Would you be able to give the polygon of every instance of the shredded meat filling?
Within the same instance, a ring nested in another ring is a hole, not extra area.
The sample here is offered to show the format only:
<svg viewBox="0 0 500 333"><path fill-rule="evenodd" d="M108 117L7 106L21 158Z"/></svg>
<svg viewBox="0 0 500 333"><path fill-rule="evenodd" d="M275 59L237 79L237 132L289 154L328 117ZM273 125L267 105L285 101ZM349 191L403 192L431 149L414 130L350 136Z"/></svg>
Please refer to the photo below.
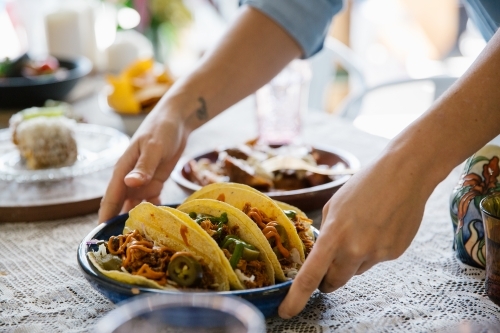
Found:
<svg viewBox="0 0 500 333"><path fill-rule="evenodd" d="M248 203L246 203L243 208L242 211L250 217L259 227L272 246L276 246L276 247L283 257L287 258L290 256L290 252L282 244L281 238L275 226L277 225L276 219L268 217L264 212L252 206Z"/></svg>
<svg viewBox="0 0 500 333"><path fill-rule="evenodd" d="M115 236L111 236L107 244L107 249L110 254L120 256L122 260L122 266L125 270L134 275L139 275L155 281L162 286L166 285L168 280L168 274L167 269L171 258L175 251L171 250L166 247L154 246L154 242L147 240L136 230L128 234ZM200 261L203 271L203 278L197 287L204 289L214 289L215 278L206 264Z"/></svg>
<svg viewBox="0 0 500 333"><path fill-rule="evenodd" d="M240 228L236 225L232 227L226 226L228 225L223 225L220 234L216 235L217 233L218 225L213 223L208 219L201 221L200 225L209 235L211 237L218 242L222 241L227 235L237 235L239 234L238 230Z"/></svg>
<svg viewBox="0 0 500 333"><path fill-rule="evenodd" d="M284 271L288 269L293 268L297 265L290 259L292 258L278 258L280 265Z"/></svg>
<svg viewBox="0 0 500 333"><path fill-rule="evenodd" d="M255 260L247 261L244 259L240 259L236 266L246 277L251 278L253 275L255 280L251 281L247 280L243 282L247 289L252 288L258 288L270 285L270 282L267 273L265 263L259 260ZM232 255L229 250L224 248L222 250L225 256L229 260Z"/></svg>
<svg viewBox="0 0 500 333"><path fill-rule="evenodd" d="M307 218L303 216L296 215L295 219L291 221L294 223L294 224L298 234L304 246L305 257L308 258L307 257L311 251L314 244L314 240L310 235L309 231L312 220Z"/></svg>
<svg viewBox="0 0 500 333"><path fill-rule="evenodd" d="M211 237L215 234L217 229L217 225L214 224L209 220L208 219L201 222L200 225Z"/></svg>
<svg viewBox="0 0 500 333"><path fill-rule="evenodd" d="M237 269L240 269L244 275L249 277L253 276L254 277L253 281L248 280L244 281L246 288L258 288L270 285L270 283L266 271L265 265L262 261L256 260L247 261L243 259L240 259L237 265Z"/></svg>
<svg viewBox="0 0 500 333"><path fill-rule="evenodd" d="M247 280L243 282L247 289L252 288L258 288L270 285L266 270L265 264L258 260L253 260L248 262L244 259L240 259L236 267L238 269L246 276L249 277L254 276L254 280L252 281ZM227 259L231 258L231 253L226 249L222 249Z"/></svg>
<svg viewBox="0 0 500 333"><path fill-rule="evenodd" d="M273 226L277 224L274 219L269 217L262 211L254 207L252 207L250 203L246 203L242 210L246 214L256 223L266 236L271 243L276 245L283 256L280 262L282 266L291 267L292 263L290 260L286 260L289 256L289 251L279 246L281 245L278 233L270 228L274 228ZM307 257L311 251L314 244L314 240L310 235L309 231L312 220L303 216L296 215L292 221L301 240L304 246L305 257Z"/></svg>

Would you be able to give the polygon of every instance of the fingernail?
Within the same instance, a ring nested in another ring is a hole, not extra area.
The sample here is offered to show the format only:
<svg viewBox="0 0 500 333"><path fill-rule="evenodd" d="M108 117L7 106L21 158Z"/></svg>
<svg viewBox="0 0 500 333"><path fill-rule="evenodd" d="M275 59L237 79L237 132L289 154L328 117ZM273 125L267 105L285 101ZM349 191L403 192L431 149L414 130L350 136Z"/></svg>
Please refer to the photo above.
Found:
<svg viewBox="0 0 500 333"><path fill-rule="evenodd" d="M143 174L135 171L131 171L133 172L128 173L126 177L129 178L134 178L140 180L144 180L144 178L145 178Z"/></svg>
<svg viewBox="0 0 500 333"><path fill-rule="evenodd" d="M291 317L291 316L279 309L278 312L279 316L283 319L290 319Z"/></svg>

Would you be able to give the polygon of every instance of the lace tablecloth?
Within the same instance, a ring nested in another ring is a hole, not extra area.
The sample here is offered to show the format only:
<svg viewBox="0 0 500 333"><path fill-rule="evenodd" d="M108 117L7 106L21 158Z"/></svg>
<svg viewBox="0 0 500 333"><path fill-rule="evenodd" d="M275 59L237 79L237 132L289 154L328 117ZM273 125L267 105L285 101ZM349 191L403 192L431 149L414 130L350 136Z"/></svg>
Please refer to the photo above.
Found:
<svg viewBox="0 0 500 333"><path fill-rule="evenodd" d="M500 328L500 307L495 306L484 293L484 271L465 265L458 261L452 248L453 232L448 210L448 198L459 174L458 167L437 188L428 202L421 227L410 248L397 260L381 263L362 275L352 278L347 285L331 294L314 293L304 311L297 317L287 321L276 318L268 319L267 324L269 332L422 332L497 332ZM29 223L0 223L0 332L91 332L96 322L116 306L87 284L77 264L76 252L79 242L97 225L97 215L93 214L70 219ZM305 135L306 139L314 137L316 141L346 149L358 156L364 165L381 151L386 141L355 130L351 125L332 120L325 124L324 116L313 115L308 122ZM194 134L187 153L204 148L196 144L209 133L221 128L214 125ZM165 200L169 203L177 189L168 185ZM225 139L223 134L208 144L216 144ZM320 216L316 213L314 222L319 222ZM253 130L251 126L246 133L251 136Z"/></svg>

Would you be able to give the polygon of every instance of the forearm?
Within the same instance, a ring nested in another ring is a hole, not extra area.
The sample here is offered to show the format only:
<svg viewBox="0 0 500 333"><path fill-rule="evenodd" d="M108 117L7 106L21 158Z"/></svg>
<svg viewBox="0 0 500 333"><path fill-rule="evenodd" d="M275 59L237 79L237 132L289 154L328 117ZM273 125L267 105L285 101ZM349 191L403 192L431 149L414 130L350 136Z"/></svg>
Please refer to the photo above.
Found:
<svg viewBox="0 0 500 333"><path fill-rule="evenodd" d="M467 72L424 114L392 141L384 155L389 158L399 158L419 175L425 174L430 189L447 176L451 169L459 164L500 133L500 94L498 90L500 86L500 34L496 33L486 48Z"/></svg>
<svg viewBox="0 0 500 333"><path fill-rule="evenodd" d="M292 60L301 54L301 49L292 37L272 20L260 12L249 7L244 7L239 17L214 49L205 55L193 72L177 82L162 99L154 112L173 113L169 117L173 116L179 121L183 122L190 131L198 127L230 106L252 93L267 82Z"/></svg>

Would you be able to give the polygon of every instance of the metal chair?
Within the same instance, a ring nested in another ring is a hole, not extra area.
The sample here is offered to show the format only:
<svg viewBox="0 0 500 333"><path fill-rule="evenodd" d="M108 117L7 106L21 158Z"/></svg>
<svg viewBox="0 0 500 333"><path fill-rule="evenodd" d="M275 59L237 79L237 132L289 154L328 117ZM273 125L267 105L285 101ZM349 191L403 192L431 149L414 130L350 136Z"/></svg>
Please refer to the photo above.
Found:
<svg viewBox="0 0 500 333"><path fill-rule="evenodd" d="M310 59L312 76L309 93L309 109L316 110L325 110L325 94L329 93L328 85L336 75L336 64L341 65L347 72L349 76L349 95L338 105L336 114L340 117L348 119L353 122L355 126L369 133L388 138L394 137L405 127L428 109L433 102L456 81L457 77L449 76L437 76L415 79L409 78L393 80L372 86L368 86L365 80L364 71L365 65L363 60L350 48L334 38L328 37L325 42L323 50Z"/></svg>
<svg viewBox="0 0 500 333"><path fill-rule="evenodd" d="M430 77L417 79L404 79L387 82L371 87L355 93L347 97L339 108L338 115L352 121L356 127L369 133L388 138L392 138L429 108L433 102L447 90L457 79L457 77L445 76Z"/></svg>
<svg viewBox="0 0 500 333"><path fill-rule="evenodd" d="M310 109L317 110L325 110L326 95L328 92L328 85L336 75L337 64L343 67L349 74L349 88L352 93L357 92L364 91L366 87L364 76L364 67L363 60L347 46L338 40L332 37L328 37L325 41L323 49L309 60L311 65L312 76L310 84L308 105Z"/></svg>

